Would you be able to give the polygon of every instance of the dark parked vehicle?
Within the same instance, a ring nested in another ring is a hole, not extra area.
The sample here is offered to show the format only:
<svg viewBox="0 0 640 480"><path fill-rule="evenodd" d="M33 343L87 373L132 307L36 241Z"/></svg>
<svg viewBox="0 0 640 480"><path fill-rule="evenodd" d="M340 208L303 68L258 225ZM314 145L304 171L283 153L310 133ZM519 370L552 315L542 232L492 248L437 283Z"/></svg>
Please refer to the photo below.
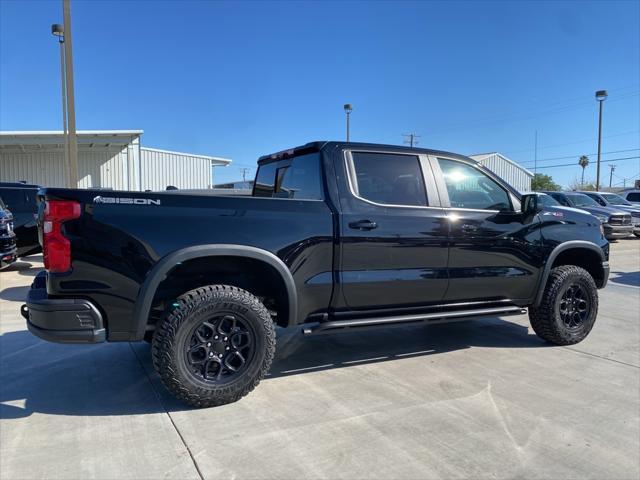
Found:
<svg viewBox="0 0 640 480"><path fill-rule="evenodd" d="M1 197L0 198L0 270L4 269L14 262L17 260L16 249L16 236L13 230L13 215L6 207Z"/></svg>
<svg viewBox="0 0 640 480"><path fill-rule="evenodd" d="M0 195L8 209L12 212L14 219L14 224L17 241L17 256L21 257L34 254L41 251L41 247L38 240L38 232L36 223L37 207L37 193L40 186L28 184L21 182L0 182Z"/></svg>
<svg viewBox="0 0 640 480"><path fill-rule="evenodd" d="M602 222L605 236L609 240L628 237L633 233L634 229L631 214L623 210L606 206L602 206L590 197L582 193L574 192L544 192L551 196L562 205L568 207L577 208L586 211L595 216Z"/></svg>
<svg viewBox="0 0 640 480"><path fill-rule="evenodd" d="M605 206L627 212L631 215L631 219L633 227L633 232L635 236L640 237L640 205L635 205L625 199L619 195L609 192L600 192L587 191L581 192L590 197L602 206Z"/></svg>
<svg viewBox="0 0 640 480"><path fill-rule="evenodd" d="M268 371L275 352L275 326L290 327L301 325L304 335L419 323L430 324L486 316L528 313L534 330L543 340L563 346L582 341L593 328L598 308L598 288L605 287L609 272L609 248L599 221L592 215L561 207L542 207L537 195L521 195L487 169L465 156L432 150L358 143L316 142L260 158L253 195L235 197L173 192L112 192L45 188L39 214L46 270L36 277L22 311L32 334L57 342L152 341L152 361L165 386L177 397L194 406L212 406L236 401L254 388Z"/></svg>

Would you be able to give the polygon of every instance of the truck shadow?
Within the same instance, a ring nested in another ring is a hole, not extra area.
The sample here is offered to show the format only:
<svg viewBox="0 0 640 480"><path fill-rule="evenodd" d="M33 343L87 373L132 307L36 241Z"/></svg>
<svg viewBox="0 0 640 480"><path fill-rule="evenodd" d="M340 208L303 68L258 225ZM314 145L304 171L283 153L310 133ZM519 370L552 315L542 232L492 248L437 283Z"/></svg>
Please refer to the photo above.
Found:
<svg viewBox="0 0 640 480"><path fill-rule="evenodd" d="M630 286L640 287L640 272L612 272L610 278L610 282L616 284L620 284Z"/></svg>
<svg viewBox="0 0 640 480"><path fill-rule="evenodd" d="M145 343L122 343L90 345L59 345L42 341L25 331L7 332L0 337L0 418L7 419L27 417L34 413L79 416L129 415L191 410L176 400L165 390L152 366L149 345ZM264 380L307 373L403 359L410 357L425 357L473 347L505 349L543 348L547 345L521 325L497 319L430 326L418 326L387 328L367 331L304 337L297 328L279 331L278 348L271 370Z"/></svg>
<svg viewBox="0 0 640 480"><path fill-rule="evenodd" d="M10 301L15 302L22 302L26 301L27 294L30 289L30 286L17 286L15 287L8 287L0 291L0 300Z"/></svg>
<svg viewBox="0 0 640 480"><path fill-rule="evenodd" d="M16 272L20 275L25 276L36 276L38 272L44 269L42 262L42 255L33 256L25 257L19 259L14 263L8 266L3 272Z"/></svg>

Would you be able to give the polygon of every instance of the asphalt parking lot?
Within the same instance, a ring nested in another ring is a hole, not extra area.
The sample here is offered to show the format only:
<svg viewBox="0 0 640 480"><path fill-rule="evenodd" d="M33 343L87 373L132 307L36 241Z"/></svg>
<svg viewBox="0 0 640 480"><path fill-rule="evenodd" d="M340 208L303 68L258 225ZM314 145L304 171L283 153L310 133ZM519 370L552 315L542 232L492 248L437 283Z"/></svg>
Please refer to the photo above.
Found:
<svg viewBox="0 0 640 480"><path fill-rule="evenodd" d="M237 403L213 409L196 410L182 406L165 392L152 368L147 343L82 346L49 344L30 335L18 311L32 278L42 267L41 256L30 257L0 273L0 478L5 479L48 478L284 478L547 478L640 479L640 238L612 243L610 283L600 294L600 313L594 330L585 342L571 347L550 347L534 336L525 315L428 327L420 326L304 338L292 331L279 332L278 353L270 374L252 394Z"/></svg>

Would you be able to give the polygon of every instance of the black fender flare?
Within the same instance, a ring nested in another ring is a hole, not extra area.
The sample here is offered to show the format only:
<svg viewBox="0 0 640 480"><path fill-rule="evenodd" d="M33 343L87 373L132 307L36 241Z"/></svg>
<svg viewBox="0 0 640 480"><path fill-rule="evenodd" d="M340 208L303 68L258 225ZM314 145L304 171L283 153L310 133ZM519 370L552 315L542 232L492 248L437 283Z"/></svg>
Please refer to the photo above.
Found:
<svg viewBox="0 0 640 480"><path fill-rule="evenodd" d="M559 254L565 251L578 248L592 250L598 254L602 263L606 262L604 253L600 247L594 243L582 240L571 240L557 245L551 252L548 257L539 280L537 293L534 302L534 306L538 306L541 302L544 291L553 263ZM604 282L606 283L606 275Z"/></svg>
<svg viewBox="0 0 640 480"><path fill-rule="evenodd" d="M133 332L134 340L140 340L144 338L148 319L154 296L159 285L170 271L179 263L201 257L222 256L230 256L250 258L262 261L275 269L282 278L287 291L289 314L287 321L288 326L296 325L297 319L297 292L291 272L281 259L271 252L256 247L228 244L208 244L183 248L168 254L158 261L149 272L141 286L134 310L135 331Z"/></svg>

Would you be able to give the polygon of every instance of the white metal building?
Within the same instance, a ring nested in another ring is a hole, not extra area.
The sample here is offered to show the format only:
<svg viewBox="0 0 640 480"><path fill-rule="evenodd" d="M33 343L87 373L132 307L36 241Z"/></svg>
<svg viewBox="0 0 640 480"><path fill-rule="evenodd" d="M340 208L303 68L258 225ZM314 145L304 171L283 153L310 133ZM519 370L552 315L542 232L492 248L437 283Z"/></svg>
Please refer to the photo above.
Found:
<svg viewBox="0 0 640 480"><path fill-rule="evenodd" d="M497 152L470 155L471 158L477 161L500 177L520 192L524 192L531 191L531 184L534 174L530 171L521 166L514 161Z"/></svg>
<svg viewBox="0 0 640 480"><path fill-rule="evenodd" d="M78 154L79 188L103 187L119 190L164 190L168 185L191 189L210 188L213 184L213 166L226 166L231 163L230 159L142 147L140 141L143 130L108 130L102 131L78 131ZM65 187L64 138L61 131L20 132L0 131L0 181L24 181L45 186Z"/></svg>

